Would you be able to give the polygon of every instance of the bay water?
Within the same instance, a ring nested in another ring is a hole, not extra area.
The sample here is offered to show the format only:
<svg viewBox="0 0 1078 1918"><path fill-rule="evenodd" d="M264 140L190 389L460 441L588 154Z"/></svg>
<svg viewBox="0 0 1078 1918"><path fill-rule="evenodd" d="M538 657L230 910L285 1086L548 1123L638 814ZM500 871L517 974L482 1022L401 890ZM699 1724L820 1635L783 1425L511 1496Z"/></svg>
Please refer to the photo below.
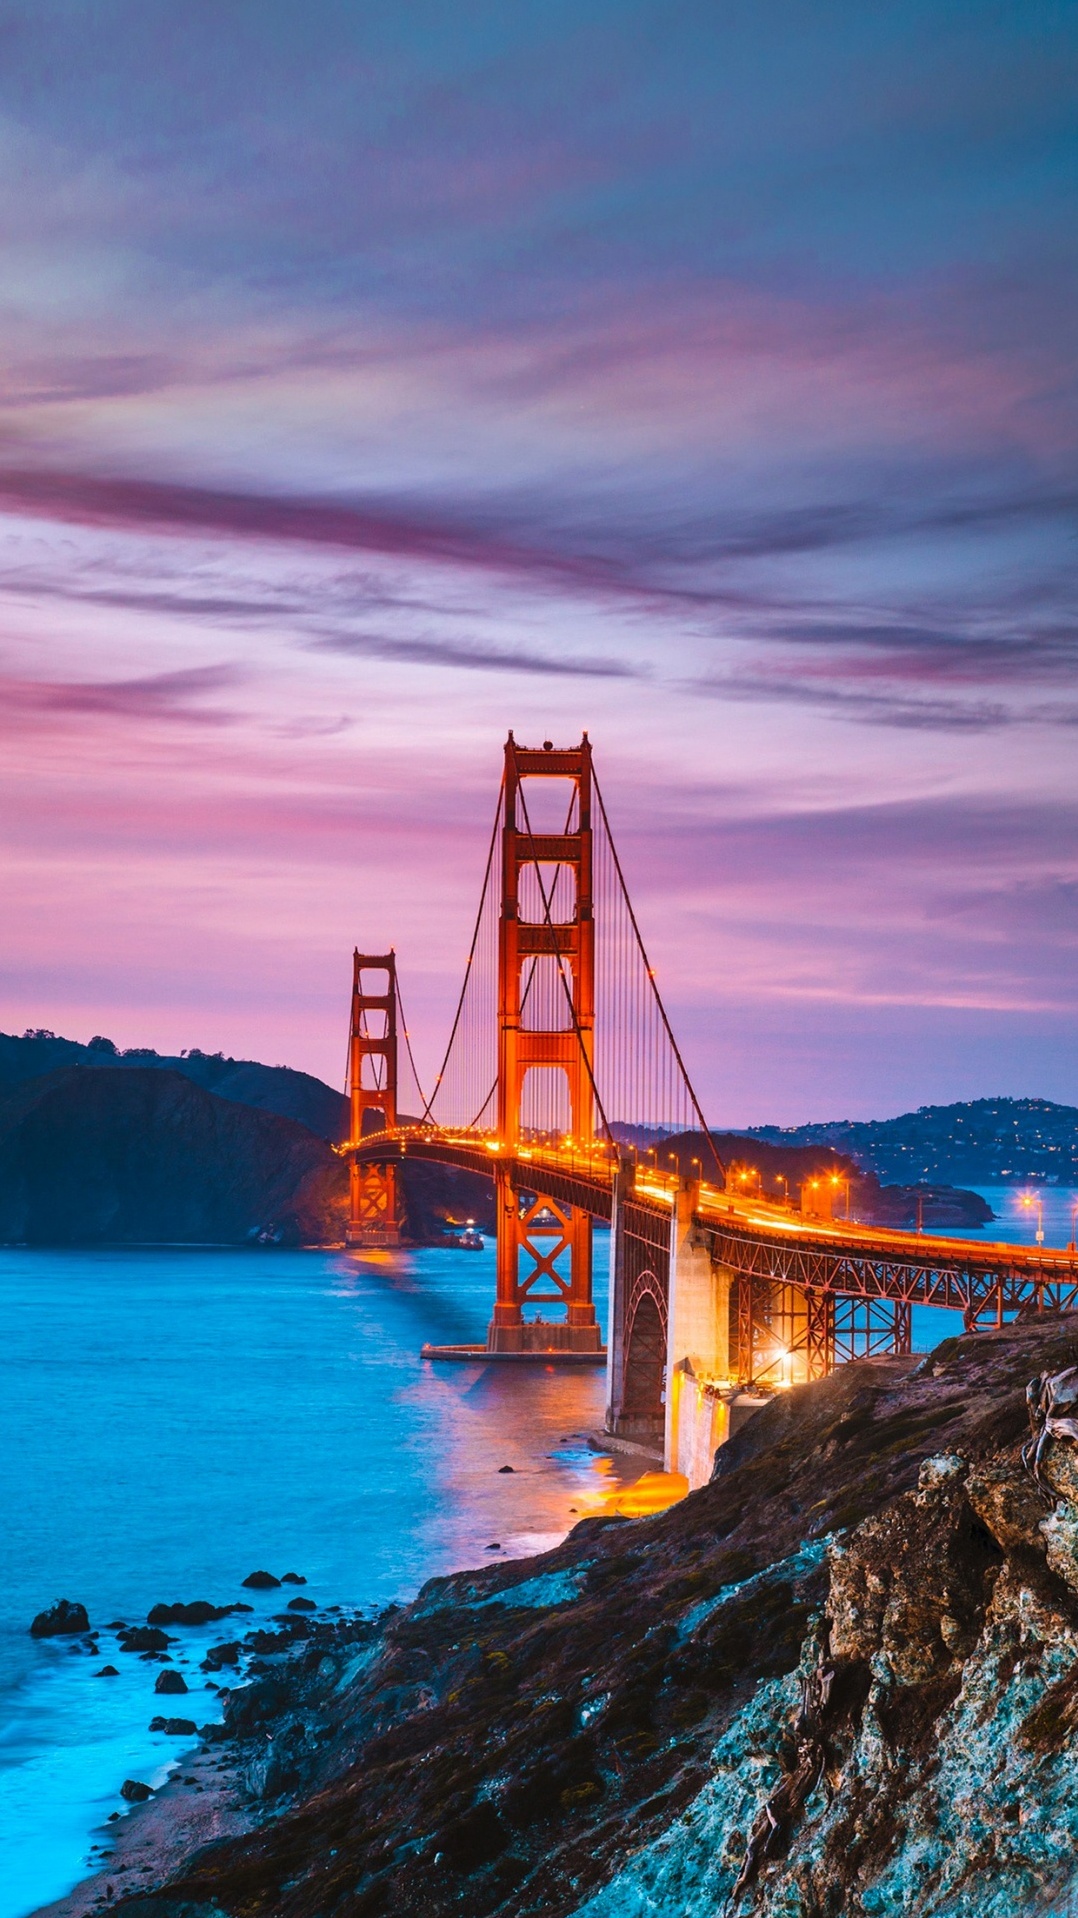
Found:
<svg viewBox="0 0 1078 1918"><path fill-rule="evenodd" d="M0 1918L20 1918L70 1888L91 1865L126 1776L157 1786L182 1756L184 1742L147 1729L160 1706L206 1723L217 1711L196 1664L204 1648L231 1632L228 1620L185 1635L181 1653L193 1694L169 1703L153 1696L157 1666L117 1652L114 1633L102 1631L99 1656L27 1635L32 1616L60 1596L86 1604L94 1627L141 1622L156 1601L252 1602L256 1623L280 1609L293 1587L259 1595L240 1583L254 1569L301 1573L316 1604L374 1608L411 1596L427 1576L553 1545L615 1480L636 1478L640 1463L594 1452L584 1436L602 1426L604 1379L601 1369L435 1363L419 1359L420 1345L482 1340L494 1291L493 1247L477 1254L433 1249L376 1257L321 1251L192 1249L0 1250ZM1033 1244L1037 1217L1012 1188L984 1188L997 1220L963 1237ZM1045 1242L1067 1244L1077 1193L1043 1188ZM914 1345L921 1351L961 1328L959 1314L915 1308ZM604 1316L608 1235L596 1233L596 1296ZM119 1668L118 1678L95 1677L106 1658Z"/></svg>
<svg viewBox="0 0 1078 1918"><path fill-rule="evenodd" d="M483 1340L494 1290L493 1252L417 1251L372 1258L342 1252L190 1249L49 1251L0 1248L0 1918L21 1918L83 1877L126 1777L157 1786L182 1754L184 1742L147 1729L157 1711L213 1720L216 1700L196 1666L205 1647L278 1612L295 1588L258 1594L240 1583L254 1569L300 1573L315 1603L374 1608L411 1596L429 1575L552 1546L614 1479L638 1477L641 1463L596 1455L583 1435L603 1424L605 1378L601 1368L434 1363L419 1359L421 1343ZM114 1633L103 1630L96 1658L63 1639L30 1639L31 1618L60 1596L86 1604L93 1627L143 1622L156 1601L252 1602L256 1616L182 1633L189 1698L156 1699L157 1665L118 1652ZM604 1298L608 1234L596 1233L597 1296ZM120 1676L95 1676L107 1659Z"/></svg>

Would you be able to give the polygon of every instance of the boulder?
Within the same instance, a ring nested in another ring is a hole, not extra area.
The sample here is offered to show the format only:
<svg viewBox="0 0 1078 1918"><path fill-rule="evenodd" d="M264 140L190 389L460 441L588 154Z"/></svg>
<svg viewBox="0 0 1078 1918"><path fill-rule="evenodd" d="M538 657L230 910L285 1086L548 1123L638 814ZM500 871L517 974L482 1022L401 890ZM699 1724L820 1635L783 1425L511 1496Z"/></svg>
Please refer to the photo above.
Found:
<svg viewBox="0 0 1078 1918"><path fill-rule="evenodd" d="M51 1636L85 1634L90 1628L86 1609L82 1604L60 1599L51 1607L34 1618L30 1628L30 1634L38 1638Z"/></svg>
<svg viewBox="0 0 1078 1918"><path fill-rule="evenodd" d="M165 1731L167 1720L162 1716L158 1715L151 1719L148 1729L152 1732Z"/></svg>
<svg viewBox="0 0 1078 1918"><path fill-rule="evenodd" d="M189 1690L184 1678L180 1672L174 1669L161 1670L157 1677L154 1689L156 1694L184 1694Z"/></svg>
<svg viewBox="0 0 1078 1918"><path fill-rule="evenodd" d="M167 1635L159 1627L133 1627L125 1631L120 1640L120 1649L126 1653L135 1653L156 1652L166 1650L170 1641Z"/></svg>
<svg viewBox="0 0 1078 1918"><path fill-rule="evenodd" d="M308 1582L306 1577L291 1571L282 1575L281 1584L304 1585Z"/></svg>
<svg viewBox="0 0 1078 1918"><path fill-rule="evenodd" d="M192 1626L200 1626L210 1622L215 1622L230 1615L235 1608L231 1606L216 1606L206 1601L193 1601L189 1603L156 1604L148 1614L148 1625L160 1627L172 1624Z"/></svg>
<svg viewBox="0 0 1078 1918"><path fill-rule="evenodd" d="M264 1570L255 1570L242 1581L243 1587L259 1590L267 1590L279 1588L282 1581L270 1573Z"/></svg>
<svg viewBox="0 0 1078 1918"><path fill-rule="evenodd" d="M318 1610L315 1602L300 1596L288 1601L287 1611L304 1612L310 1613Z"/></svg>
<svg viewBox="0 0 1078 1918"><path fill-rule="evenodd" d="M115 1676L119 1675L117 1668L111 1664L107 1664L94 1675L99 1676Z"/></svg>
<svg viewBox="0 0 1078 1918"><path fill-rule="evenodd" d="M201 1670L210 1672L219 1670L225 1666L232 1666L238 1663L241 1648L238 1641L233 1641L210 1648L201 1666Z"/></svg>
<svg viewBox="0 0 1078 1918"><path fill-rule="evenodd" d="M130 1803L140 1803L145 1801L153 1795L153 1788L142 1782L129 1779L124 1781L120 1789L120 1795Z"/></svg>

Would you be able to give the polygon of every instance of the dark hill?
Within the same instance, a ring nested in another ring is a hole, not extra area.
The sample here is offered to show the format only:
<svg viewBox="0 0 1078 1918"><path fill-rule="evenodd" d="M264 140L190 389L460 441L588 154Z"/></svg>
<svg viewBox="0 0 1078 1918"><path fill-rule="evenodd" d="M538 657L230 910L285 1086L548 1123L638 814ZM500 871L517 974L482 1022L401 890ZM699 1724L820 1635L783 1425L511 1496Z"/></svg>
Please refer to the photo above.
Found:
<svg viewBox="0 0 1078 1918"><path fill-rule="evenodd" d="M123 1071L87 1070L81 1062L26 1080L0 1102L0 1241L36 1244L151 1243L239 1243L263 1229L278 1243L340 1243L347 1214L347 1169L323 1138L293 1119L219 1095L164 1067L125 1061ZM493 1183L480 1175L416 1161L402 1167L405 1232L416 1243L440 1243L447 1228L473 1218L485 1232L493 1229Z"/></svg>
<svg viewBox="0 0 1078 1918"><path fill-rule="evenodd" d="M63 1067L80 1066L126 1070L158 1069L177 1073L219 1097L295 1120L332 1144L347 1137L349 1115L346 1097L315 1077L289 1068L205 1053L196 1048L175 1058L144 1047L120 1052L109 1038L97 1037L86 1046L39 1029L17 1037L0 1033L0 1097L22 1084Z"/></svg>
<svg viewBox="0 0 1078 1918"><path fill-rule="evenodd" d="M158 1068L96 1072L77 1065L28 1080L0 1104L0 1240L32 1244L145 1243L241 1243L260 1228L277 1227L287 1243L320 1242L342 1238L348 1175L323 1139L292 1120L217 1097L178 1073Z"/></svg>

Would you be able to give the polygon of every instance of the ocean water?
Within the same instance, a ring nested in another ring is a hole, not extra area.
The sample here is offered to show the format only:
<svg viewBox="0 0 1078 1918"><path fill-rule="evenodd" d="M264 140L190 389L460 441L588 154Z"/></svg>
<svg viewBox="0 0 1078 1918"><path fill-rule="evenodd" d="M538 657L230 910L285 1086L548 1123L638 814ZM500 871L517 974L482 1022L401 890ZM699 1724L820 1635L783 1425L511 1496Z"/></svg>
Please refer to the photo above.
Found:
<svg viewBox="0 0 1078 1918"><path fill-rule="evenodd" d="M257 1618L281 1609L293 1588L263 1595L240 1589L250 1570L298 1571L316 1603L376 1607L411 1595L430 1574L489 1561L491 1543L516 1556L556 1542L613 1477L635 1478L640 1466L595 1456L581 1435L603 1424L603 1370L423 1363L420 1344L482 1339L494 1291L493 1252L424 1251L369 1259L342 1253L260 1250L3 1251L0 1260L0 1918L21 1918L83 1877L126 1776L158 1785L183 1753L184 1741L147 1731L157 1711L206 1721L218 1715L197 1660L239 1626L223 1620L173 1647L193 1689L189 1698L155 1698L156 1665L119 1652L106 1630L96 1658L61 1639L32 1641L30 1619L59 1596L85 1603L93 1626L140 1622L156 1601L253 1602ZM604 1294L607 1234L596 1233L597 1294ZM120 1668L118 1679L94 1676L106 1659Z"/></svg>

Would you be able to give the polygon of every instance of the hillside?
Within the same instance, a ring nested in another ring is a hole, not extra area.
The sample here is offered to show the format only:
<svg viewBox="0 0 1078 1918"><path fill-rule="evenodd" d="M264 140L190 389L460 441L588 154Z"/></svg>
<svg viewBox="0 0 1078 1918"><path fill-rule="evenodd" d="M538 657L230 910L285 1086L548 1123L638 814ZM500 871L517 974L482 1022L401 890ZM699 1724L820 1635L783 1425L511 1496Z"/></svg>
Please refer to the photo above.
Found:
<svg viewBox="0 0 1078 1918"><path fill-rule="evenodd" d="M87 1046L42 1030L18 1036L0 1034L0 1098L19 1085L60 1068L75 1066L129 1070L159 1069L179 1074L220 1098L293 1119L332 1144L348 1136L349 1114L347 1098L310 1074L202 1052L196 1048L177 1057L161 1055L145 1047L120 1052L108 1038L96 1037Z"/></svg>
<svg viewBox="0 0 1078 1918"><path fill-rule="evenodd" d="M178 1073L156 1068L96 1073L77 1064L27 1081L0 1103L0 1241L34 1244L153 1243L242 1243L261 1230L279 1233L284 1243L334 1241L343 1236L347 1182L345 1167L323 1140L292 1120L217 1097Z"/></svg>
<svg viewBox="0 0 1078 1918"><path fill-rule="evenodd" d="M788 1143L780 1134L781 1144L754 1134L711 1133L711 1140L725 1169L729 1189L749 1195L758 1193L777 1201L791 1200L796 1206L802 1188L816 1181L830 1184L835 1216L900 1230L918 1226L942 1232L985 1225L996 1215L979 1194L945 1183L883 1184L875 1172L859 1166L853 1156L828 1144ZM684 1176L708 1176L706 1168L714 1162L706 1136L698 1131L664 1137L652 1149L660 1167L674 1158Z"/></svg>
<svg viewBox="0 0 1078 1918"><path fill-rule="evenodd" d="M348 1170L323 1138L293 1119L207 1090L182 1073L128 1059L118 1071L88 1070L81 1062L25 1080L0 1100L0 1243L56 1244L135 1243L242 1243L262 1232L272 1243L334 1244L343 1240L347 1212ZM475 1174L414 1162L402 1167L405 1226L414 1242L438 1242L447 1224L473 1218L488 1232L493 1226L493 1183Z"/></svg>
<svg viewBox="0 0 1078 1918"><path fill-rule="evenodd" d="M996 1918L1071 1910L1078 1870L1078 1443L1062 1435L1047 1444L1042 1494L1021 1464L1027 1379L1075 1363L1078 1327L1073 1316L945 1342L927 1361L864 1361L773 1400L718 1454L713 1482L661 1516L634 1521L584 1520L554 1552L431 1581L408 1608L391 1608L378 1624L288 1620L277 1635L257 1631L240 1656L253 1683L227 1694L225 1754L234 1805L249 1829L174 1862L155 1882L135 1819L109 1883L141 1891L108 1907L134 1918L590 1918L883 1918ZM175 1785L175 1832L183 1851L184 1786Z"/></svg>
<svg viewBox="0 0 1078 1918"><path fill-rule="evenodd" d="M990 1185L1037 1181L1078 1186L1078 1108L1039 1099L996 1098L922 1108L890 1120L865 1122L837 1121L791 1128L751 1127L750 1137L784 1147L832 1147L884 1181Z"/></svg>

